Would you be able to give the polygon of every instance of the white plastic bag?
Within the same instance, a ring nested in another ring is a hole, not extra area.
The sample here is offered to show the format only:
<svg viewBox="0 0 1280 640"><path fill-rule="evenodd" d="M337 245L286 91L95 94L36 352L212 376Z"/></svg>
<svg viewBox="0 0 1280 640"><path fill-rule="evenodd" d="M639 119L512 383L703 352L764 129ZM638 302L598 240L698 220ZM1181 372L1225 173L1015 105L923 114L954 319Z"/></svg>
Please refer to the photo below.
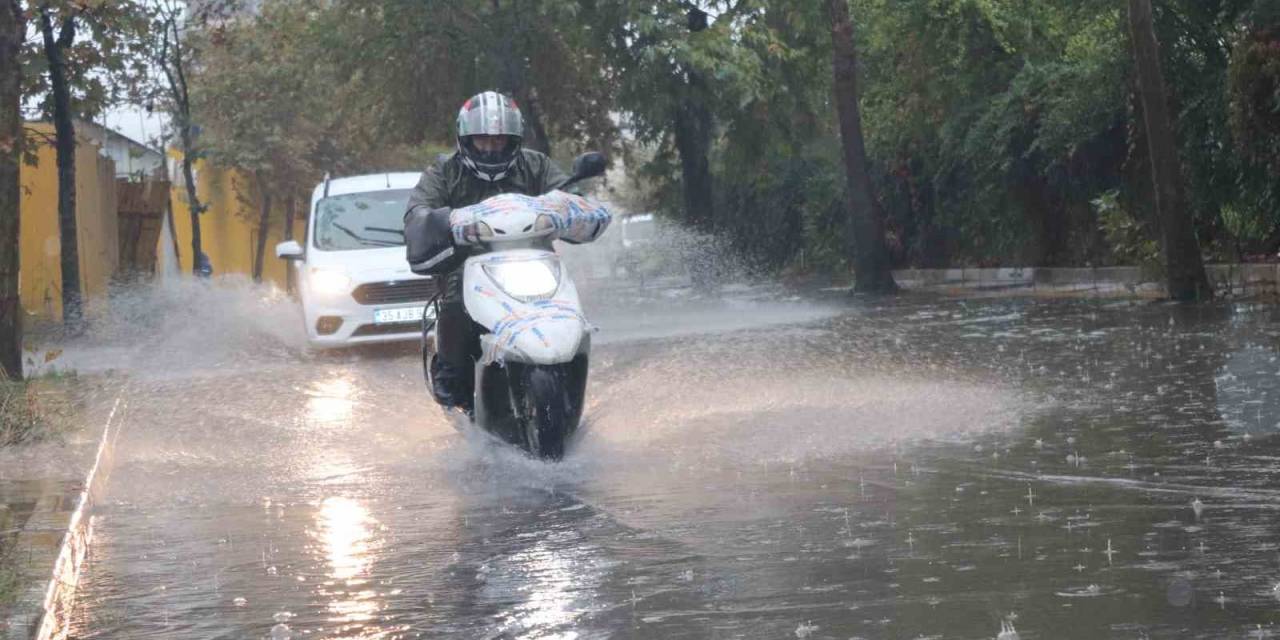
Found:
<svg viewBox="0 0 1280 640"><path fill-rule="evenodd" d="M580 196L561 191L552 192L536 197L514 194L503 194L489 198L478 204L453 210L449 218L455 242L460 245L475 244L475 223L494 219L515 211L531 211L551 217L555 226L555 237L570 243L577 244L594 241L606 230L612 217L607 208Z"/></svg>

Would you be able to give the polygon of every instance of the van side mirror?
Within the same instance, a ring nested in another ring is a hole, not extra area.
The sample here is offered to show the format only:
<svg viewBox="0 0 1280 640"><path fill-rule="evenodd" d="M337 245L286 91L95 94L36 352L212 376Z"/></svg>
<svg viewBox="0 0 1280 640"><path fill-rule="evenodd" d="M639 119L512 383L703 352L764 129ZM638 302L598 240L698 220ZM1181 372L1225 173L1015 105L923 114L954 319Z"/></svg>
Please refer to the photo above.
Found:
<svg viewBox="0 0 1280 640"><path fill-rule="evenodd" d="M276 245L276 256L281 259L290 260L301 260L304 256L304 250L298 242L292 240L283 242Z"/></svg>

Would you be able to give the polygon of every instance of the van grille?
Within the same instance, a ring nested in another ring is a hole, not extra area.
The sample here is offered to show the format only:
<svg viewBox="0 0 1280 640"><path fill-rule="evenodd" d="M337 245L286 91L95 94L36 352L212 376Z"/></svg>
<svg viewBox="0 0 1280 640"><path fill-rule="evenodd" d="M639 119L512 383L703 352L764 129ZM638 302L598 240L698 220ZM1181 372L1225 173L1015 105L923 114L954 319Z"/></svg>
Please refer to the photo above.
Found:
<svg viewBox="0 0 1280 640"><path fill-rule="evenodd" d="M420 333L422 328L422 322L402 322L400 323L391 323L378 325L370 324L361 325L353 332L352 337L357 337L376 336L409 333Z"/></svg>
<svg viewBox="0 0 1280 640"><path fill-rule="evenodd" d="M352 292L353 298L362 305L374 305L413 302L425 302L437 293L437 286L434 279L430 278L362 284Z"/></svg>

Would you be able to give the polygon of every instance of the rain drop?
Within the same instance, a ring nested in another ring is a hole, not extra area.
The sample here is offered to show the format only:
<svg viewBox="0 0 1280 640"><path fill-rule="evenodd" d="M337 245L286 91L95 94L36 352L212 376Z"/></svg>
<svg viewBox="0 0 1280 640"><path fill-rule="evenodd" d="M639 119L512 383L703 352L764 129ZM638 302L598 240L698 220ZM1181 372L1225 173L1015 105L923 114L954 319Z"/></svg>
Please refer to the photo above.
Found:
<svg viewBox="0 0 1280 640"><path fill-rule="evenodd" d="M280 623L272 627L270 633L271 640L289 640L292 636L291 630L286 624Z"/></svg>
<svg viewBox="0 0 1280 640"><path fill-rule="evenodd" d="M237 607L243 607L247 605L247 599L243 597L237 597L233 599L233 604Z"/></svg>

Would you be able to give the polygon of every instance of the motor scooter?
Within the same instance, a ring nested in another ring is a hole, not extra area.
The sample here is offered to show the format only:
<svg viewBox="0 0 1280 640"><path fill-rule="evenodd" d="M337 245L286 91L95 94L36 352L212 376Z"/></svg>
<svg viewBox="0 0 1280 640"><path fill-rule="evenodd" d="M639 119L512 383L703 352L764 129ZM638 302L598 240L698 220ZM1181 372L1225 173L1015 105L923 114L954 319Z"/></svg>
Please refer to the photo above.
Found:
<svg viewBox="0 0 1280 640"><path fill-rule="evenodd" d="M611 218L607 210L580 197L562 193L536 198L515 194L497 195L473 206L456 209L449 216L456 244L468 245L473 249L463 266L463 303L471 319L484 330L479 337L479 358L474 365L473 408L469 415L471 423L541 459L558 460L565 454L566 446L582 421L593 327L583 314L576 287L551 245L557 238L571 243L590 242L603 233ZM560 188L604 173L605 161L599 153L587 153L575 160L571 179ZM424 323L423 362L428 388L433 388L433 360L438 357L434 317L437 313Z"/></svg>

